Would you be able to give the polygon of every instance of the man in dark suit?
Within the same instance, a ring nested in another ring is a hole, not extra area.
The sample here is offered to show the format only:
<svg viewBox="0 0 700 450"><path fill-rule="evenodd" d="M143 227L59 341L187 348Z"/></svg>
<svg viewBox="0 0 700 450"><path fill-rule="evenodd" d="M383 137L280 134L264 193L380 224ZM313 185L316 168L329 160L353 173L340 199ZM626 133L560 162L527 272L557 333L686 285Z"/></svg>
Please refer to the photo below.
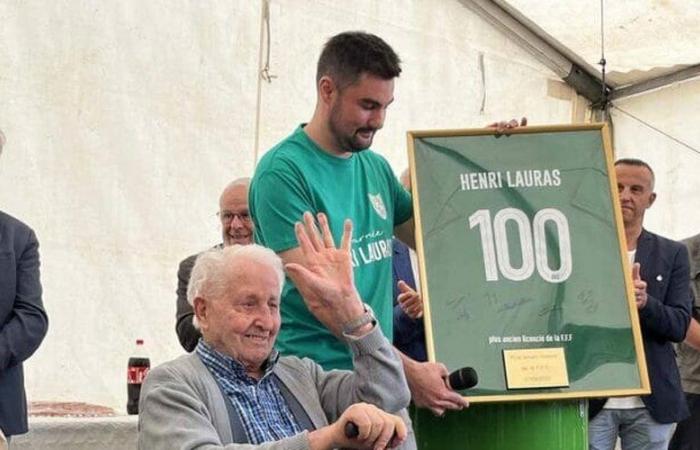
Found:
<svg viewBox="0 0 700 450"><path fill-rule="evenodd" d="M42 290L40 282L38 242L34 233L28 226L16 219L0 211L0 430L7 437L27 432L27 405L24 387L22 362L32 355L42 341L47 331L48 321L42 302ZM5 141L4 136L0 130L0 154Z"/></svg>
<svg viewBox="0 0 700 450"><path fill-rule="evenodd" d="M633 282L652 394L645 396L590 400L589 441L591 450L612 450L619 434L623 450L650 449L667 450L674 424L688 416L688 409L682 390L672 342L683 342L690 319L691 299L689 288L689 267L687 250L684 245L649 232L642 227L645 212L654 202L656 195L653 191L654 173L647 163L636 159L620 159L615 165L622 214L629 258L633 262Z"/></svg>
<svg viewBox="0 0 700 450"><path fill-rule="evenodd" d="M393 314L394 335L393 340L395 347L406 355L419 362L427 361L427 356L425 340L425 332L422 314L422 304L418 314L408 314L398 299L413 294L417 297L418 302L422 302L416 292L416 282L409 247L395 237L392 241L393 255L392 265L394 309Z"/></svg>
<svg viewBox="0 0 700 450"><path fill-rule="evenodd" d="M230 246L235 244L246 245L253 243L253 222L249 214L248 199L249 178L239 178L228 184L221 194L219 201L219 210L218 214L221 224L223 242L214 247ZM178 275L176 325L176 332L181 345L187 352L191 352L196 346L202 333L193 325L194 314L192 306L187 302L187 291L191 272L197 257L199 253L188 257L179 264Z"/></svg>

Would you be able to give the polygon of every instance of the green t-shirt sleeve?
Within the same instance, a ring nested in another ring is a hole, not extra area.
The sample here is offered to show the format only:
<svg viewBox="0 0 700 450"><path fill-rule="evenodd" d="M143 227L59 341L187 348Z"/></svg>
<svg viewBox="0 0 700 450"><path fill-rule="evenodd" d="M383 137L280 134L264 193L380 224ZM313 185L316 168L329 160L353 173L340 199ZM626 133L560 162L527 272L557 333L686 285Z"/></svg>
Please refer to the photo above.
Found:
<svg viewBox="0 0 700 450"><path fill-rule="evenodd" d="M302 220L303 213L307 211L316 213L310 193L302 179L291 174L280 170L267 171L255 179L251 188L250 203L255 225L256 242L269 248L276 252L284 251L298 246L294 228L295 223Z"/></svg>

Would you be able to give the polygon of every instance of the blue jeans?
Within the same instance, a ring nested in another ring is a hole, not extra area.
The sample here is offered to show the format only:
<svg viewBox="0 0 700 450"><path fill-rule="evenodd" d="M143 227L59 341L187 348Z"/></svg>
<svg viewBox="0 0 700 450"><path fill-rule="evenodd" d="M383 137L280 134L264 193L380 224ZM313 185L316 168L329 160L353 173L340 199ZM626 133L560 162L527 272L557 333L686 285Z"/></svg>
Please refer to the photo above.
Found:
<svg viewBox="0 0 700 450"><path fill-rule="evenodd" d="M645 408L636 408L634 409L602 409L589 423L588 435L589 439L589 450L613 450L618 436L620 437L622 450L667 450L674 424L663 424L656 422Z"/></svg>

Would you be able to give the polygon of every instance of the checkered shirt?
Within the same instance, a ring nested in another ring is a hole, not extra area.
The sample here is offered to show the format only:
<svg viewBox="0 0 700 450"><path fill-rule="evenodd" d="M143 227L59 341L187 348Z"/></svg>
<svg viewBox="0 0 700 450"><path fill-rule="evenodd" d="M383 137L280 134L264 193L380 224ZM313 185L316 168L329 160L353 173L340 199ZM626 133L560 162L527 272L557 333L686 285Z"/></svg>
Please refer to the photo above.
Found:
<svg viewBox="0 0 700 450"><path fill-rule="evenodd" d="M279 357L278 351L274 350L263 365L264 373L261 379L257 380L247 375L242 365L235 360L213 349L201 338L195 350L198 356L222 387L240 417L250 444L257 444L274 441L300 433L301 429L276 383L272 371Z"/></svg>

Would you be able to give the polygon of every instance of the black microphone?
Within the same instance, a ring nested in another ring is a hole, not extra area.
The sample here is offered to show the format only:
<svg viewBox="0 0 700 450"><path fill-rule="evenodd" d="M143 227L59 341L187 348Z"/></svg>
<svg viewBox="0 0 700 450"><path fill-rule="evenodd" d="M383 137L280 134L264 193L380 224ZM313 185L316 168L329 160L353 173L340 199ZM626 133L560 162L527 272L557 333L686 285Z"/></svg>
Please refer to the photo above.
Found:
<svg viewBox="0 0 700 450"><path fill-rule="evenodd" d="M453 390L458 391L468 389L477 385L478 383L478 376L475 370L471 367L463 367L453 372L445 379L447 387Z"/></svg>

